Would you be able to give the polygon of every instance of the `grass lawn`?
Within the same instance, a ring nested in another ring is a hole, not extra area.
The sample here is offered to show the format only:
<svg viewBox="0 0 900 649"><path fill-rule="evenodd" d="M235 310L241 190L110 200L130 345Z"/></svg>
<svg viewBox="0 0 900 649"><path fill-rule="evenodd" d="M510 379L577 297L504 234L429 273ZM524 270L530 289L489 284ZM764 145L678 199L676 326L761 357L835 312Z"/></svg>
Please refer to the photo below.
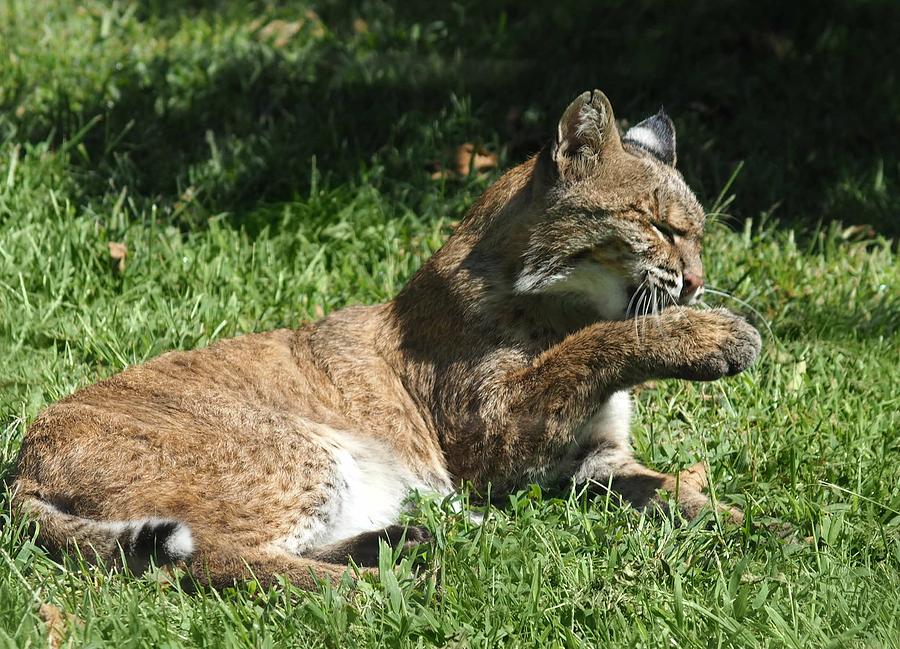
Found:
<svg viewBox="0 0 900 649"><path fill-rule="evenodd" d="M77 388L173 348L194 348L226 336L300 324L345 305L387 300L445 238L473 200L500 172L432 178L435 168L451 165L453 147L472 141L498 154L501 169L522 159L578 89L606 89L620 118L640 119L664 101L679 128L680 163L714 218L708 229L704 258L709 282L750 306L710 294L706 302L750 312L765 335L759 364L737 378L710 384L663 382L639 390L634 440L640 458L654 468L673 472L705 459L717 497L739 504L753 521L779 519L796 527L786 539L754 527L678 526L579 498L552 499L532 487L473 525L449 503L425 503L411 519L434 530L436 543L423 559L440 585L414 577L408 560L358 588L302 593L287 587L265 592L253 587L190 595L149 575L142 579L50 561L9 514L6 494L0 512L0 647L47 646L47 628L37 609L47 603L74 617L62 631L63 646L348 646L559 647L635 646L900 647L900 273L896 252L898 201L897 92L877 66L854 65L842 19L878 25L892 8L876 2L805 15L793 41L779 31L670 79L658 79L672 37L663 27L648 31L647 50L612 49L615 64L574 67L591 38L531 43L544 62L528 68L521 55L541 21L462 4L368 2L353 11L333 1L311 10L272 3L7 1L0 4L0 472L10 469L26 427L43 407ZM648 0L616 13L617 31L596 27L615 45L635 38L661 5ZM752 26L759 16L698 16L698 8L684 14L718 22L708 37L682 46L686 51L725 50L740 21ZM835 91L828 112L813 100L828 83L870 98L861 109ZM851 116L869 125L870 140L827 130ZM557 31L579 27L557 6L545 18ZM743 100L781 80L796 93L790 101L777 92ZM573 65L558 71L547 61L556 51ZM834 76L804 77L816 60ZM127 246L124 262L111 258L110 242ZM743 56L753 60L742 77L731 76ZM674 31L689 29L686 16L670 16Z"/></svg>

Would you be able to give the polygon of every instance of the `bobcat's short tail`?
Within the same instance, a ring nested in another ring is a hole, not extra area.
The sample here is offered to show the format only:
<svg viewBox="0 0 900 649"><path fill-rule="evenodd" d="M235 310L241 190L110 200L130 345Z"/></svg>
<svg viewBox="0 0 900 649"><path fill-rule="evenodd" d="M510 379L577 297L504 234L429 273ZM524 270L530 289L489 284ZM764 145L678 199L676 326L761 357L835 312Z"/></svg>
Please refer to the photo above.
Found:
<svg viewBox="0 0 900 649"><path fill-rule="evenodd" d="M119 521L100 521L71 514L42 495L40 488L28 488L27 481L19 480L13 485L13 509L38 524L38 543L53 554L59 556L77 549L87 561L112 566L126 566L135 574L143 573L152 563L158 566L183 561L190 576L198 583L218 588L229 587L240 581L255 579L266 588L277 584L283 578L304 589L315 590L324 581L336 584L341 582L348 570L347 565L291 554L271 544L258 547L236 547L223 543L196 542L189 527L180 521L153 518ZM359 573L378 573L375 568L362 568Z"/></svg>
<svg viewBox="0 0 900 649"><path fill-rule="evenodd" d="M126 565L135 575L146 571L152 562L159 566L190 559L194 552L194 541L189 527L183 523L167 519L149 518L121 521L100 521L69 514L58 507L34 494L16 493L13 497L13 508L28 515L38 526L38 544L57 554L74 551L76 547L85 559L94 563L101 562L107 565Z"/></svg>

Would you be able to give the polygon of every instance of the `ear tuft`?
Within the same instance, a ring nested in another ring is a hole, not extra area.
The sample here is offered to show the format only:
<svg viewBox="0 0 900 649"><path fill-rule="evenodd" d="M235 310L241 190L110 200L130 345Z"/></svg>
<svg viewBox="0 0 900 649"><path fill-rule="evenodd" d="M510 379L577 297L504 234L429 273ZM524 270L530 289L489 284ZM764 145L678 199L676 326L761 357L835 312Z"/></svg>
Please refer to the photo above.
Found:
<svg viewBox="0 0 900 649"><path fill-rule="evenodd" d="M611 105L605 94L598 90L583 93L568 106L558 124L557 136L552 151L552 159L559 165L578 158L585 160L596 160L609 146L620 145L619 135L615 123Z"/></svg>
<svg viewBox="0 0 900 649"><path fill-rule="evenodd" d="M639 147L653 155L666 164L674 167L676 163L676 137L674 125L672 121L661 107L657 114L644 120L628 130L625 134L623 142Z"/></svg>

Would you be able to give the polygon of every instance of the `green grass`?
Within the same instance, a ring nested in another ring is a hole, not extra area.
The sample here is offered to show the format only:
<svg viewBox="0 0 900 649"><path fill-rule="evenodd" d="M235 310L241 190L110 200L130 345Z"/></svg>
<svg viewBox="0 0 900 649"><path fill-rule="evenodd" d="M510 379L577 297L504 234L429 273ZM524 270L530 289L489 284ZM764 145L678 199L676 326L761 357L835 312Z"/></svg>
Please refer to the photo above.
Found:
<svg viewBox="0 0 900 649"><path fill-rule="evenodd" d="M551 53L570 63L592 51L589 29L560 49L573 20L559 9L544 17L562 32L528 43L540 20L501 19L474 5L400 8L374 1L355 12L330 2L283 46L261 37L259 24L305 16L304 10L275 4L50 2L11 0L0 5L0 469L10 469L26 426L43 407L77 388L170 348L192 348L239 333L299 324L343 305L387 300L434 249L492 177L432 181L425 168L452 146L470 140L495 148L505 166L526 155L504 128L505 110L520 107L524 127L545 130L576 89L596 85L607 88L620 117L638 118L664 101L680 128L681 164L711 211L737 160L747 160L726 198L733 217L711 225L704 254L710 282L749 303L771 326L760 362L743 376L713 384L662 383L639 394L635 442L641 459L658 469L675 471L701 459L710 462L716 496L740 504L753 520L779 519L797 527L786 540L760 530L674 525L578 498L552 499L535 488L519 494L477 526L446 503L425 503L412 519L433 529L438 540L425 559L441 588L414 578L407 561L350 597L346 589L309 594L286 588L189 595L155 580L55 565L35 546L4 504L0 542L0 645L14 647L46 645L37 605L48 602L77 617L68 642L93 646L588 646L900 646L900 277L894 244L876 233L839 224L867 223L880 233L896 233L897 129L889 129L899 97L889 79L874 84L872 69L843 63L848 35L839 18L875 23L887 5L859 3L810 16L782 67L767 58L739 78L732 75L744 54L711 59L675 84L653 70L688 17L671 16L671 29L647 32L648 48L628 53L610 46L614 62L632 62L627 70L551 69ZM614 45L635 38L660 5L647 1L632 12L609 6L620 31L597 27ZM768 82L789 86L808 102L762 95L722 123L714 111ZM811 99L839 83L873 98L857 109L841 94L821 122L803 130L804 119L824 109ZM724 49L738 29L709 8L720 29L683 46L692 53ZM872 144L839 132L821 141L821 129L851 113L869 119ZM125 242L129 253L122 273L110 261L108 242ZM529 46L546 61L539 77L523 61ZM697 89L712 109L689 108ZM369 31L354 33L351 19L364 16ZM804 77L803 64L833 75ZM783 106L786 125L766 113ZM809 64L804 47L823 55ZM781 160L770 155L787 141Z"/></svg>

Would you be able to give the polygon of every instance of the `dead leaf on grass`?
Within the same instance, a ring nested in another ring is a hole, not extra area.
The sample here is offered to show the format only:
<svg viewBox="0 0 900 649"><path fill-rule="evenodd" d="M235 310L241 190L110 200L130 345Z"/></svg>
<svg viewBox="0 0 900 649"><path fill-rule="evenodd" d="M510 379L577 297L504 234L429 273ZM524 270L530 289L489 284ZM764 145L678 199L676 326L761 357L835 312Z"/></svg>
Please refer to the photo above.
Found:
<svg viewBox="0 0 900 649"><path fill-rule="evenodd" d="M841 231L841 238L846 241L863 241L877 237L877 233L873 226L866 224L859 224L857 225L852 225L845 228Z"/></svg>
<svg viewBox="0 0 900 649"><path fill-rule="evenodd" d="M66 613L56 606L48 603L42 603L39 608L38 613L47 628L48 636L48 644L51 649L57 649L62 646L73 625L80 624L80 620L73 614Z"/></svg>
<svg viewBox="0 0 900 649"><path fill-rule="evenodd" d="M445 168L440 162L431 162L426 168L430 171L432 180L439 180L467 176L473 171L479 173L486 172L497 167L498 162L497 155L489 152L471 143L465 143L452 150L449 156L452 160L452 168Z"/></svg>
<svg viewBox="0 0 900 649"><path fill-rule="evenodd" d="M271 41L273 46L277 48L283 48L306 26L308 26L310 35L315 38L322 38L326 32L324 24L314 10L307 10L302 18L292 21L277 19L271 20L259 29L258 36L261 40ZM255 27L255 20L251 27Z"/></svg>
<svg viewBox="0 0 900 649"><path fill-rule="evenodd" d="M476 147L470 143L465 143L457 147L455 156L457 173L463 176L468 175L473 169L478 172L488 171L497 167L497 156L482 149Z"/></svg>
<svg viewBox="0 0 900 649"><path fill-rule="evenodd" d="M110 257L113 263L113 267L120 272L124 271L128 250L125 244L118 242L108 242Z"/></svg>
<svg viewBox="0 0 900 649"><path fill-rule="evenodd" d="M440 168L439 163L434 165L430 165L428 169L435 169L431 172L430 177L433 180L440 180L452 178L458 175L453 171Z"/></svg>
<svg viewBox="0 0 900 649"><path fill-rule="evenodd" d="M632 393L635 395L639 394L644 391L652 391L657 389L658 385L656 381L646 381L636 386L632 389Z"/></svg>
<svg viewBox="0 0 900 649"><path fill-rule="evenodd" d="M792 374L786 386L786 391L795 392L800 391L804 382L804 376L807 370L807 365L805 361L801 360L794 365Z"/></svg>

